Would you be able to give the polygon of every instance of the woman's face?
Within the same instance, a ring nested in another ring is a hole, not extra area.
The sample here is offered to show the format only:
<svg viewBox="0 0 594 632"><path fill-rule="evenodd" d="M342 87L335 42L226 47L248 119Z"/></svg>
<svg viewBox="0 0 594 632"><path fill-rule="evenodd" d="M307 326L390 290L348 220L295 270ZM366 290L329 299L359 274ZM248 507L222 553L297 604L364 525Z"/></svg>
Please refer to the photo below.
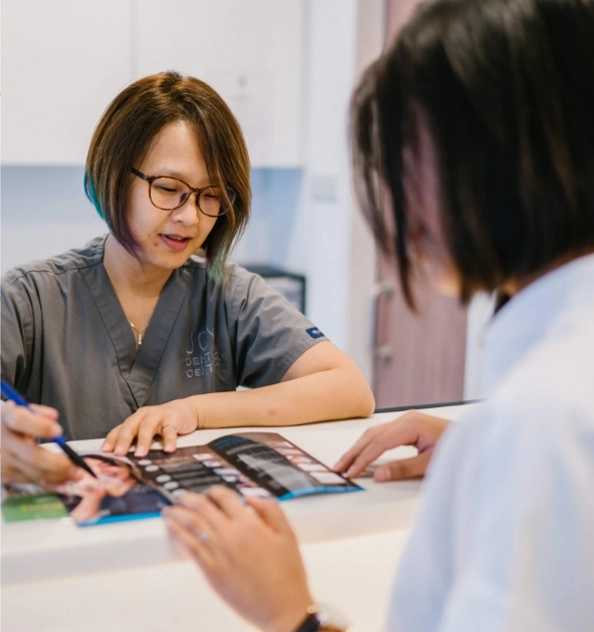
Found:
<svg viewBox="0 0 594 632"><path fill-rule="evenodd" d="M423 117L419 115L418 146L414 151L410 146L403 149L403 186L408 225L408 242L411 246L413 267L425 272L436 289L446 295L459 296L461 287L460 279L450 256L441 219L441 200L437 154L434 143L429 133L427 124L423 122Z"/></svg>
<svg viewBox="0 0 594 632"><path fill-rule="evenodd" d="M138 256L145 267L152 267L162 270L172 270L182 266L196 250L201 247L214 226L218 218L204 215L197 207L196 197L193 193L183 206L173 211L164 211L154 207L149 197L149 186L147 182L131 174L132 181L128 211L128 221L132 234L139 245ZM211 184L204 159L200 150L194 130L186 121L177 121L166 126L155 137L147 154L142 162L134 167L148 176L165 175L180 178L197 189Z"/></svg>

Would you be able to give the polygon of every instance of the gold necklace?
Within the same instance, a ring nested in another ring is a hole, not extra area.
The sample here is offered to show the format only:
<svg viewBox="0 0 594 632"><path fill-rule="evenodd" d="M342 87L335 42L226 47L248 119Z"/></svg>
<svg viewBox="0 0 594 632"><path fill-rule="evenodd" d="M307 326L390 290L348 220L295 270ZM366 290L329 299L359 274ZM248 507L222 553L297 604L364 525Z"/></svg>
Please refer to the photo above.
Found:
<svg viewBox="0 0 594 632"><path fill-rule="evenodd" d="M142 344L143 336L143 332L147 329L148 325L148 324L141 328L137 328L131 321L128 321L130 326L134 331L138 333L137 343L139 346Z"/></svg>

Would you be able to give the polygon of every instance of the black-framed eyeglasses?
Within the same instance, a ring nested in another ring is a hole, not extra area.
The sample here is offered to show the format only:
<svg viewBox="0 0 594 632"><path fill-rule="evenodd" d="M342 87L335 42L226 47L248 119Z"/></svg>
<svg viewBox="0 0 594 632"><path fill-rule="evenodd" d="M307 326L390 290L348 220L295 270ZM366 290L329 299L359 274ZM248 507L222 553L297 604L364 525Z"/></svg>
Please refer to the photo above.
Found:
<svg viewBox="0 0 594 632"><path fill-rule="evenodd" d="M212 217L218 217L224 215L232 206L236 197L235 191L231 187L210 186L195 188L179 178L157 175L149 176L132 167L130 172L149 183L149 198L153 205L160 210L173 211L184 205L193 193L195 193L198 207L203 214Z"/></svg>

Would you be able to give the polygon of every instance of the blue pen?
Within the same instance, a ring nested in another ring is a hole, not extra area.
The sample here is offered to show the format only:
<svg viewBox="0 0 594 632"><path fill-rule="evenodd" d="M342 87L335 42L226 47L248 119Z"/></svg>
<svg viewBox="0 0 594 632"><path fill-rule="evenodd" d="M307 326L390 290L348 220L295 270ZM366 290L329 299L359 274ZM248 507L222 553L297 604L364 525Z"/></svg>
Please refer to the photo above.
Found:
<svg viewBox="0 0 594 632"><path fill-rule="evenodd" d="M57 443L73 463L86 471L96 478L98 478L90 467L79 454L74 451L66 442L63 436L61 436L50 439ZM20 406L24 407L35 413L27 401L9 384L5 380L1 380L1 392L4 397Z"/></svg>

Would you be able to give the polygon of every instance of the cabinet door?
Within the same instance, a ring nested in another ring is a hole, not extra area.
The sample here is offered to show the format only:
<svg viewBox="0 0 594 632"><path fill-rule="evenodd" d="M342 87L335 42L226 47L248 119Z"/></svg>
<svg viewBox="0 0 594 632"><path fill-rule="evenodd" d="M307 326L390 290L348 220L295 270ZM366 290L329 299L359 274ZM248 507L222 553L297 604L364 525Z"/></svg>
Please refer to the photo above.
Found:
<svg viewBox="0 0 594 632"><path fill-rule="evenodd" d="M419 313L413 314L407 306L396 275L394 262L380 255L378 259L378 277L381 284L390 289L379 297L377 306L373 387L378 409L402 406L425 405L464 400L464 384L467 320L467 309L459 304L458 299L444 296L424 283L412 282Z"/></svg>
<svg viewBox="0 0 594 632"><path fill-rule="evenodd" d="M136 2L137 77L167 70L174 70L203 79L219 92L237 116L247 140L252 165L256 167L293 167L301 165L301 118L303 94L302 64L304 28L302 0L153 0L149 2Z"/></svg>
<svg viewBox="0 0 594 632"><path fill-rule="evenodd" d="M100 116L113 97L129 83L131 77L130 34L130 3L120 0L2 0L3 122L2 163L18 165L74 165L84 163L89 141Z"/></svg>

